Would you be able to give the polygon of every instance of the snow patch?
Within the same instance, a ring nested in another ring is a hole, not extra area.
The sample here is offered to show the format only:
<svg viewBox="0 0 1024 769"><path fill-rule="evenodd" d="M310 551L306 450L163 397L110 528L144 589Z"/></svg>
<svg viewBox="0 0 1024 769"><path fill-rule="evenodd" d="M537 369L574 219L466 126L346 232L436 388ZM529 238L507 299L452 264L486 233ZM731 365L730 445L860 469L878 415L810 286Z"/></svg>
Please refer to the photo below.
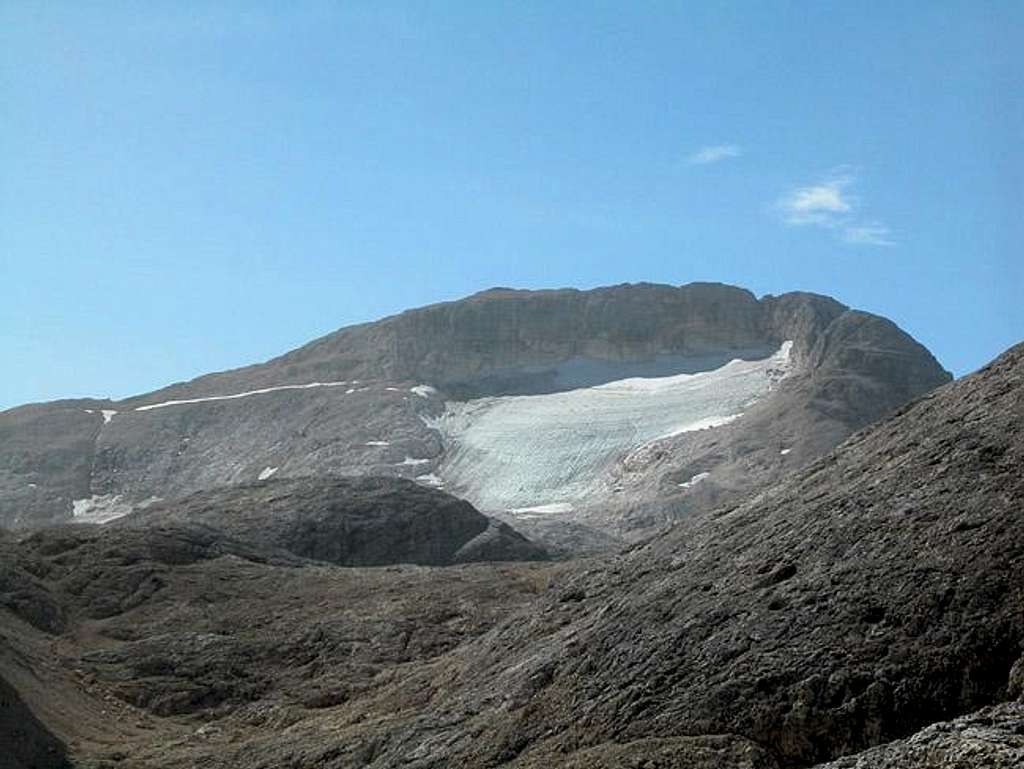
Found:
<svg viewBox="0 0 1024 769"><path fill-rule="evenodd" d="M430 473L416 476L415 480L421 484L437 488L441 488L445 483L435 473Z"/></svg>
<svg viewBox="0 0 1024 769"><path fill-rule="evenodd" d="M433 387L428 385L419 385L409 388L411 392L421 397L426 398L436 394L437 390Z"/></svg>
<svg viewBox="0 0 1024 769"><path fill-rule="evenodd" d="M683 482L678 484L679 487L684 489L691 488L699 484L710 476L710 472L701 472L691 477L690 481Z"/></svg>
<svg viewBox="0 0 1024 769"><path fill-rule="evenodd" d="M422 458L414 458L406 456L402 462L396 466L416 466L425 464L429 464L431 460Z"/></svg>
<svg viewBox="0 0 1024 769"><path fill-rule="evenodd" d="M94 495L88 498L73 500L72 505L72 511L74 522L78 523L101 524L124 516L132 512L133 508L132 504L124 500L120 494L107 494L105 495Z"/></svg>
<svg viewBox="0 0 1024 769"><path fill-rule="evenodd" d="M515 513L533 513L550 514L567 513L573 511L574 507L571 503L560 502L512 509L510 512Z"/></svg>
<svg viewBox="0 0 1024 769"><path fill-rule="evenodd" d="M790 448L786 448L779 451L780 455L786 455L790 453L792 449Z"/></svg>
<svg viewBox="0 0 1024 769"><path fill-rule="evenodd" d="M711 429L729 424L742 416L742 412L727 416L713 416L698 420L694 422L676 427L664 435L659 436L658 440L677 436L689 432Z"/></svg>
<svg viewBox="0 0 1024 769"><path fill-rule="evenodd" d="M271 478L278 470L278 467L270 467L268 466L261 471L258 476L258 480L261 481Z"/></svg>
<svg viewBox="0 0 1024 769"><path fill-rule="evenodd" d="M116 410L105 409L100 411L102 415L104 424L108 423L113 419L111 418L119 412ZM84 412L88 414L94 414L97 412L92 409L84 409Z"/></svg>
<svg viewBox="0 0 1024 769"><path fill-rule="evenodd" d="M339 381L337 382L315 382L298 385L283 385L264 388L227 395L208 396L189 399L170 400L158 403L136 407L135 411L141 412L173 406L237 399L286 390L302 390L320 388L329 388L347 385L349 381Z"/></svg>
<svg viewBox="0 0 1024 769"><path fill-rule="evenodd" d="M365 446L372 447L383 447L390 446L390 441L373 440L375 441L369 441L365 443Z"/></svg>

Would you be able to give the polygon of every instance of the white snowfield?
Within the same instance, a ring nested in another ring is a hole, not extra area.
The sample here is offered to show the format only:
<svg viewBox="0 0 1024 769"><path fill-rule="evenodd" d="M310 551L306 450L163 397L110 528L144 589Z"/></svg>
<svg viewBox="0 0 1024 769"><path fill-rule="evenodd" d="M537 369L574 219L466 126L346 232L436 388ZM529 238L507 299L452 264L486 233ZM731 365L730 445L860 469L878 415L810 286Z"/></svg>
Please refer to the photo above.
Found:
<svg viewBox="0 0 1024 769"><path fill-rule="evenodd" d="M280 391L338 387L350 384L347 380L338 382L314 382L305 384L283 385L269 387L233 394L201 397L189 399L172 400L141 406L133 410L140 412L180 405L185 405L217 401L232 400Z"/></svg>
<svg viewBox="0 0 1024 769"><path fill-rule="evenodd" d="M417 466L431 463L431 459L421 458L415 458L406 456L402 462L397 464L397 466Z"/></svg>
<svg viewBox="0 0 1024 769"><path fill-rule="evenodd" d="M433 387L428 385L419 385L409 388L411 392L423 398L428 398L432 395L436 394L437 390Z"/></svg>
<svg viewBox="0 0 1024 769"><path fill-rule="evenodd" d="M733 360L714 370L656 378L629 378L596 386L543 395L490 397L466 402L449 402L443 415L429 424L440 432L449 449L445 460L437 471L446 487L487 512L506 511L557 513L568 512L602 489L602 475L623 453L649 443L688 432L714 428L735 420L789 372L791 342L785 342L773 355L759 360Z"/></svg>
<svg viewBox="0 0 1024 769"><path fill-rule="evenodd" d="M519 514L531 513L542 514L552 514L573 512L573 504L561 502L563 503L552 503L521 508L514 508L508 512Z"/></svg>
<svg viewBox="0 0 1024 769"><path fill-rule="evenodd" d="M416 476L415 480L424 485L436 488L442 488L444 484L443 480L434 473L430 473Z"/></svg>
<svg viewBox="0 0 1024 769"><path fill-rule="evenodd" d="M272 477L278 471L279 467L271 467L267 466L258 475L258 480L261 481L266 480Z"/></svg>
<svg viewBox="0 0 1024 769"><path fill-rule="evenodd" d="M142 412L174 406L187 405L244 398L259 395L288 390L305 390L319 388L331 388L359 384L359 379L350 381L318 382L272 386L233 394L197 397L198 398L172 400L135 407L135 411ZM409 391L426 399L436 393L436 389L428 385L417 385ZM350 394L367 390L372 388L366 387L358 388L348 387L344 394ZM104 422L109 422L112 416L119 412L104 410ZM388 386L383 389L390 392L401 392L400 388ZM370 443L369 445L387 445L383 444ZM87 413L93 413L90 409Z"/></svg>

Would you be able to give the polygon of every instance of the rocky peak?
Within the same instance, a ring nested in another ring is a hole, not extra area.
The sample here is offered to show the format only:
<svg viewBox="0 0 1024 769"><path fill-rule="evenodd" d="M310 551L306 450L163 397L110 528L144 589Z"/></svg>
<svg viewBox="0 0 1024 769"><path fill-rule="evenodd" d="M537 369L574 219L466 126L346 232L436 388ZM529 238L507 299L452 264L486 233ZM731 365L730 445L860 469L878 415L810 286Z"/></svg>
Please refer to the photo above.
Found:
<svg viewBox="0 0 1024 769"><path fill-rule="evenodd" d="M516 508L575 509L599 542L733 498L774 479L833 446L847 434L950 379L931 354L892 323L815 294L793 293L759 299L745 289L713 282L676 286L641 283L588 289L520 290L496 287L461 300L414 309L376 322L344 328L266 363L206 376L118 402L83 400L23 407L0 415L0 525L26 527L70 518L104 520L155 498L170 500L198 491L249 482L268 474L286 477L393 475L441 486L496 515L504 511L485 506L472 465L476 450L493 455L490 445L470 446L461 427L450 433L438 429L438 419L460 405L503 395L541 396L587 390L628 379L707 375L705 393L723 393L696 408L682 389L663 408L635 387L625 399L599 399L605 410L587 452L586 478L558 466L553 475L577 489L563 495L561 481L534 491L535 478L523 478L526 493L494 503ZM632 432L637 407L667 415L670 424ZM503 463L511 473L531 472L529 460L512 452ZM525 424L556 402L523 402ZM564 426L572 443L580 425L572 420ZM731 373L739 368L747 379L741 388ZM513 448L523 443L513 436L506 443ZM692 429L706 421L715 429Z"/></svg>

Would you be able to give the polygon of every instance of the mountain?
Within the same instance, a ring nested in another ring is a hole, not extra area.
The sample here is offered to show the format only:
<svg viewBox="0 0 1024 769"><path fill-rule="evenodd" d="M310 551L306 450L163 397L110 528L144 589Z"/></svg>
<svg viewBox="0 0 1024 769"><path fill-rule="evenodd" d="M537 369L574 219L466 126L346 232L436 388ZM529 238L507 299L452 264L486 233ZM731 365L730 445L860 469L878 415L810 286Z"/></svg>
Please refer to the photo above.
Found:
<svg viewBox="0 0 1024 769"><path fill-rule="evenodd" d="M699 767L781 769L831 762L834 769L875 766L914 767L1019 766L1024 705L1024 475L1024 344L973 375L942 387L846 440L833 451L742 501L699 512L620 552L569 562L355 568L303 558L280 547L290 523L247 542L217 528L245 505L206 516L197 500L180 516L140 512L108 527L63 526L18 536L0 534L0 677L12 683L26 706L85 766L124 763L140 767L482 767ZM276 482L251 487L271 495Z"/></svg>
<svg viewBox="0 0 1024 769"><path fill-rule="evenodd" d="M520 291L500 288L335 332L267 363L207 376L123 401L75 400L19 407L0 414L0 525L21 529L65 521L102 522L155 502L272 477L390 475L445 489L530 535L569 550L601 548L769 484L823 453L854 431L951 378L925 349L889 321L814 294L794 293L757 299L745 289L699 282L679 287L644 284L580 290Z"/></svg>
<svg viewBox="0 0 1024 769"><path fill-rule="evenodd" d="M427 704L409 715L382 706L374 715L395 720L371 735L381 748L375 766L394 766L402 756L417 756L417 766L628 766L627 759L667 745L678 755L714 753L723 766L808 766L905 737L928 725L1020 697L1024 655L1024 615L1020 587L1024 582L1024 351L1021 344L973 376L941 388L864 431L793 476L742 503L691 517L649 541L579 571L529 608L452 654L443 666L401 683L435 692ZM323 735L340 722L324 720Z"/></svg>

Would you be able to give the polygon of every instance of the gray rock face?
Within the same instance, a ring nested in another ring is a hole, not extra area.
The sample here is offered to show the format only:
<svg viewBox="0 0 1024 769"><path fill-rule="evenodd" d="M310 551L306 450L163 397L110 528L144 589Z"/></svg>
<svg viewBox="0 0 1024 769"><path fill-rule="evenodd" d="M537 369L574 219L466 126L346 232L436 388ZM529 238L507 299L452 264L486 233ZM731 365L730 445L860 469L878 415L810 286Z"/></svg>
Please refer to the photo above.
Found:
<svg viewBox="0 0 1024 769"><path fill-rule="evenodd" d="M950 378L929 353L889 321L849 309L829 298L799 293L757 299L746 290L717 284L695 284L679 287L638 284L590 290L521 291L495 289L458 301L412 310L378 322L343 329L267 363L203 377L124 401L68 401L16 408L0 414L0 527L25 528L72 519L99 522L158 499L175 500L199 491L275 477L390 475L442 486L461 449L432 426L451 400L498 394L555 392L629 376L657 376L713 369L734 357L763 357L788 340L793 341L791 375L729 425L618 448L588 473L590 486L609 493L589 497L568 515L540 520L495 508L483 512L503 516L515 527L575 549L603 547L769 484L834 446L848 434ZM680 485L705 472L708 479L698 487Z"/></svg>
<svg viewBox="0 0 1024 769"><path fill-rule="evenodd" d="M983 767L987 769L1016 769L1024 765L1024 703L1004 703L950 721L932 725L910 737L823 765L819 769L973 769Z"/></svg>
<svg viewBox="0 0 1024 769"><path fill-rule="evenodd" d="M827 359L837 365L842 332L831 342L822 338L826 330L850 309L828 297L800 292L758 300L746 289L715 283L694 283L679 287L651 284L628 284L583 291L572 289L533 291L494 288L461 300L415 309L373 323L344 328L266 363L203 377L130 400L130 404L194 397L282 384L356 379L364 381L420 382L437 386L456 397L544 391L556 386L551 380L556 365L575 359L645 364L662 355L719 355L773 347L790 338L796 342L796 355L814 367ZM900 379L918 380L923 371L943 381L949 378L922 347L888 322L888 327L865 328L858 338L860 362L879 367L879 360L889 360ZM907 370L898 365L899 358L920 359L921 368Z"/></svg>
<svg viewBox="0 0 1024 769"><path fill-rule="evenodd" d="M76 490L89 490L93 469L94 451L102 417L95 417L86 412L98 403L93 401L59 401L54 403L25 406L0 413L0 526L19 528L58 522L70 518L72 496Z"/></svg>

